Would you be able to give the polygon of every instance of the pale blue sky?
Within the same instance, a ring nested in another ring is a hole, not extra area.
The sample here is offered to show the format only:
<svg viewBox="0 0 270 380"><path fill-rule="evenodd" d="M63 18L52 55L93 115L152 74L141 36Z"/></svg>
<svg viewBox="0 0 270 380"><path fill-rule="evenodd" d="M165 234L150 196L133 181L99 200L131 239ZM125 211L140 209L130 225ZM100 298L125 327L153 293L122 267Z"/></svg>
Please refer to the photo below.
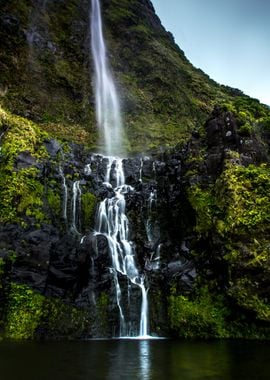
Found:
<svg viewBox="0 0 270 380"><path fill-rule="evenodd" d="M196 67L200 68L216 81L223 84L238 88L248 95L257 98L262 102L270 105L270 0L151 0L165 28L174 35L176 42L185 53L187 57Z"/></svg>

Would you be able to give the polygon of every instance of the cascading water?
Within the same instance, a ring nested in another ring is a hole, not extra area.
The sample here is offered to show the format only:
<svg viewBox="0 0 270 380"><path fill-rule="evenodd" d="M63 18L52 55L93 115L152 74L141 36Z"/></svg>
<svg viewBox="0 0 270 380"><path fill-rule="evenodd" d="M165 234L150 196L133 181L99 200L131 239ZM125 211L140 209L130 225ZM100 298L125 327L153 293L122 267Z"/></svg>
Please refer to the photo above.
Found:
<svg viewBox="0 0 270 380"><path fill-rule="evenodd" d="M91 47L94 64L95 74L95 89L96 113L97 123L101 133L101 145L104 145L105 154L110 156L113 155L119 155L123 149L123 138L122 121L118 96L116 88L108 62L107 57L107 50L103 34L101 13L99 0L91 0L92 5L91 20Z"/></svg>
<svg viewBox="0 0 270 380"><path fill-rule="evenodd" d="M59 169L59 173L62 180L63 196L63 204L62 208L63 212L63 218L67 223L67 207L68 195L68 191L66 183L66 180L63 171L62 167L60 165Z"/></svg>
<svg viewBox="0 0 270 380"><path fill-rule="evenodd" d="M111 266L110 270L113 280L115 288L117 306L119 310L120 328L120 337L127 336L135 336L146 337L148 333L148 307L147 292L144 282L144 276L140 275L135 260L135 250L133 245L129 238L129 223L126 213L126 203L125 196L134 189L125 184L125 179L122 160L113 156L124 154L124 150L122 121L118 96L112 74L108 64L106 44L104 40L100 4L99 0L91 0L92 9L90 18L91 24L91 49L94 63L95 75L95 88L96 116L97 122L101 135L101 145L107 157L107 168L104 180L104 184L110 189L115 182L114 191L114 195L105 199L100 203L96 221L95 236L102 235L107 238L108 248L111 258ZM120 278L124 277L129 281L128 290L128 300L132 291L131 283L141 290L141 305L139 329L133 328L132 323L125 311L126 307L123 303L123 291L121 284ZM89 172L90 168L88 165L85 170Z"/></svg>
<svg viewBox="0 0 270 380"><path fill-rule="evenodd" d="M146 337L148 332L148 307L147 292L144 282L144 276L140 275L135 260L135 250L133 245L129 238L129 221L126 215L126 204L125 195L134 190L132 187L125 184L125 180L123 168L123 163L121 159L109 157L104 183L111 186L113 177L116 185L114 189L114 196L105 199L100 204L96 221L95 236L100 235L106 237L112 265L110 271L113 277L115 288L116 298L119 311L120 323L120 337L129 336L136 336L139 332L139 337ZM122 291L119 279L119 276L125 276L129 282L140 288L142 301L141 304L139 331L134 331L130 325L128 318L125 314L122 302Z"/></svg>
<svg viewBox="0 0 270 380"><path fill-rule="evenodd" d="M73 183L72 194L73 192L72 201L72 221L71 228L74 233L79 234L77 226L78 213L80 208L81 195L80 182L81 181L76 181Z"/></svg>

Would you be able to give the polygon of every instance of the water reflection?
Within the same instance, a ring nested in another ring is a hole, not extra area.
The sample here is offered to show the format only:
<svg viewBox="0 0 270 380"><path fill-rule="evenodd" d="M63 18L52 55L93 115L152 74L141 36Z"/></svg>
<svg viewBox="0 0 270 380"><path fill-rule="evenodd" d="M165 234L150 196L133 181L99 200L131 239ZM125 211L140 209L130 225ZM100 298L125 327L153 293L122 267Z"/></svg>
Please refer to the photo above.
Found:
<svg viewBox="0 0 270 380"><path fill-rule="evenodd" d="M231 362L230 358L231 358L230 350L228 350L228 345L224 342L202 342L187 342L183 345L174 345L174 349L170 349L170 364L169 364L171 373L170 375L172 379L176 379L180 372L183 379L204 380L204 379L223 380L231 379L230 374Z"/></svg>
<svg viewBox="0 0 270 380"><path fill-rule="evenodd" d="M150 350L150 344L148 340L143 340L139 342L139 347L140 367L140 378L142 379L149 380L150 378L151 363Z"/></svg>
<svg viewBox="0 0 270 380"><path fill-rule="evenodd" d="M165 340L111 340L107 341L73 342L14 343L0 343L0 379L7 380L129 380L242 380L269 380L270 366L270 349L269 344L262 342L234 342L230 341L212 342L184 342Z"/></svg>
<svg viewBox="0 0 270 380"><path fill-rule="evenodd" d="M120 340L118 341L114 341L114 347L109 353L109 365L107 374L105 378L109 380L128 379L137 379L150 380L151 365L150 352L150 342L147 340Z"/></svg>

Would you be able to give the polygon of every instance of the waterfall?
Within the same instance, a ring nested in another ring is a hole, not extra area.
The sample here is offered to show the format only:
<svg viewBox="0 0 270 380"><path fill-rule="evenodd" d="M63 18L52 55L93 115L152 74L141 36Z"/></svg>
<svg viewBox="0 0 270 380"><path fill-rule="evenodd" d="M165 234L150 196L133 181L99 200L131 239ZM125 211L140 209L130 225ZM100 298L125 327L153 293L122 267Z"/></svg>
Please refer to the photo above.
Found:
<svg viewBox="0 0 270 380"><path fill-rule="evenodd" d="M108 161L107 169L105 177L106 183L112 185L113 180L117 183L114 189L114 196L105 199L100 203L96 223L94 236L101 235L106 237L108 244L108 248L111 258L111 266L110 271L113 277L117 304L119 310L120 330L120 337L127 336L134 336L139 334L140 337L146 337L148 332L148 307L147 292L144 282L144 276L139 273L136 263L136 255L133 243L129 239L129 221L126 214L126 204L125 195L134 190L131 186L125 184L125 178L123 168L123 163L122 159L110 157ZM119 279L124 276L131 283L137 286L141 291L141 299L142 297L140 316L139 330L135 331L129 328L130 324L128 318L125 314L122 301L122 290Z"/></svg>
<svg viewBox="0 0 270 380"><path fill-rule="evenodd" d="M63 170L61 166L59 166L59 173L62 180L63 196L63 208L62 206L63 212L63 218L67 223L67 207L68 195L68 191L66 183L66 180L64 175Z"/></svg>
<svg viewBox="0 0 270 380"><path fill-rule="evenodd" d="M124 152L123 145L123 130L119 99L107 57L107 50L104 38L100 4L100 0L91 0L91 13L90 17L91 35L91 48L94 65L96 119L100 134L100 144L107 157L107 166L103 184L114 191L114 195L111 194L100 203L97 215L94 236L103 235L107 240L109 253L111 257L111 264L110 271L115 289L116 301L119 312L120 330L120 337L127 336L133 336L146 337L148 333L148 302L144 276L140 274L136 264L136 255L134 245L129 239L129 221L126 214L126 201L125 196L134 189L125 183L122 159L113 156L119 156ZM137 329L133 327L128 311L131 294L134 288L141 291L141 309ZM123 278L127 279L127 303L125 304L123 293ZM91 173L91 166L85 167L85 173ZM141 181L142 166L139 174Z"/></svg>
<svg viewBox="0 0 270 380"><path fill-rule="evenodd" d="M154 203L155 205L156 199L156 191L154 190L155 191L151 191L150 194L148 201L148 212L149 214L146 223L146 229L147 237L149 242L153 242L154 238L153 231L153 222L151 218L151 213Z"/></svg>
<svg viewBox="0 0 270 380"><path fill-rule="evenodd" d="M100 130L101 136L101 145L104 145L105 155L119 155L123 149L123 138L121 114L118 96L116 88L108 62L107 57L107 50L103 34L101 13L99 0L91 0L92 6L92 10L90 19L91 23L91 47L94 64L95 74L95 90L96 114L97 124Z"/></svg>
<svg viewBox="0 0 270 380"><path fill-rule="evenodd" d="M77 226L78 212L80 211L81 193L80 185L80 181L76 181L73 183L72 192L73 193L72 200L72 220L71 229L77 234L79 234ZM79 211L78 209L79 207Z"/></svg>

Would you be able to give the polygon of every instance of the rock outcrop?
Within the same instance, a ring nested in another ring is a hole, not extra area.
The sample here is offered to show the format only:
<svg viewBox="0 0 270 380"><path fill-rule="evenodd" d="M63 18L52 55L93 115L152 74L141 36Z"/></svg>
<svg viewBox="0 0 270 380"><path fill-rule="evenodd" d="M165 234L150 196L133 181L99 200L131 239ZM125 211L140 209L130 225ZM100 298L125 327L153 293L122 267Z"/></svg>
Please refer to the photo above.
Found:
<svg viewBox="0 0 270 380"><path fill-rule="evenodd" d="M126 182L133 187L126 196L127 214L131 224L130 238L136 246L136 258L140 272L144 274L149 296L151 333L160 335L203 336L267 336L268 322L267 295L269 271L266 252L268 245L266 215L269 206L263 194L269 184L268 159L265 146L254 136L239 136L239 127L232 113L216 108L205 126L205 134L195 133L187 146L169 152L147 157L138 157L123 159ZM73 308L79 314L80 327L74 322L67 330L70 336L92 337L116 335L119 327L119 318L112 276L110 272L111 261L106 238L93 234L98 202L113 195L112 189L104 182L108 160L100 155L92 154L81 146L72 144L65 153L58 141L45 139L44 144L49 156L38 163L29 152L22 152L16 157L14 171L28 170L33 166L39 170L39 177L43 185L43 219L39 223L34 216L22 215L21 223L6 223L0 227L1 251L2 312L7 332L15 312L12 304L20 292L15 286L25 286L43 297L47 310L58 307L62 310L61 318ZM41 317L33 332L35 337L64 337L63 328L54 314L54 323L60 326L57 330L52 330L49 313L41 313ZM257 178L261 178L256 189L256 198L246 199L246 193ZM198 313L202 313L202 321L186 327ZM81 192L74 204L74 185L77 181ZM264 247L254 252L259 236ZM129 311L136 314L137 305ZM140 291L136 303L140 305ZM208 317L213 311L217 316ZM240 333L238 325L244 330ZM256 207L259 198L261 203Z"/></svg>

